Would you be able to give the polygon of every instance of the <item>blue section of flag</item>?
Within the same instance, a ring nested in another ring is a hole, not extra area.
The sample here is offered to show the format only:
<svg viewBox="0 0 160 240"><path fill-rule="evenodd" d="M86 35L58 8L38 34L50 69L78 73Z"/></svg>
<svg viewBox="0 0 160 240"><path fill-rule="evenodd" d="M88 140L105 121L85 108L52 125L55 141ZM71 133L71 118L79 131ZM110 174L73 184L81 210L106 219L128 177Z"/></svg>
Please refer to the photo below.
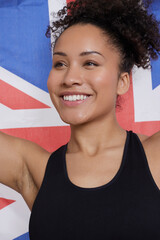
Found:
<svg viewBox="0 0 160 240"><path fill-rule="evenodd" d="M52 60L50 43L50 39L47 39L45 35L46 29L49 24L48 1L46 0L0 0L0 27L1 31L0 44L0 66L1 66L31 83L44 90L47 91L47 81L48 75L52 65Z"/></svg>
<svg viewBox="0 0 160 240"><path fill-rule="evenodd" d="M154 89L160 85L160 56L159 59L157 61L153 61L151 62L152 68L152 89ZM157 20L160 21L160 0L154 0L152 6L151 5L151 10L155 15Z"/></svg>
<svg viewBox="0 0 160 240"><path fill-rule="evenodd" d="M29 233L26 233L22 235L12 240L29 240L30 238L29 237Z"/></svg>

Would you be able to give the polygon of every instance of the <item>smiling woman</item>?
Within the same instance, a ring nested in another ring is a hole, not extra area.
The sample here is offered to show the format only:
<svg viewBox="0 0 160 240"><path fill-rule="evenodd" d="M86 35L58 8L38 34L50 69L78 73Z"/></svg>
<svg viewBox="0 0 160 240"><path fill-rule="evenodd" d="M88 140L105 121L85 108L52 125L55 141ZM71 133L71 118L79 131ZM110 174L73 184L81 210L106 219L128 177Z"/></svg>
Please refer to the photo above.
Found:
<svg viewBox="0 0 160 240"><path fill-rule="evenodd" d="M63 121L71 125L71 136L69 142L51 154L32 143L1 134L0 136L1 156L0 181L21 193L26 202L32 211L30 220L29 231L31 240L48 240L52 239L89 240L108 239L139 240L160 239L160 161L159 157L160 151L160 132L150 137L141 136L121 128L117 121L115 111L117 98L127 92L130 84L130 74L134 65L145 68L150 68L150 58L157 59L160 52L160 35L158 23L148 9L149 5L148 1L134 0L78 0L70 3L58 12L59 20L54 22L48 29L48 34L51 33L55 37L53 59L53 65L48 80L48 87L51 99ZM10 151L7 151L9 145Z"/></svg>

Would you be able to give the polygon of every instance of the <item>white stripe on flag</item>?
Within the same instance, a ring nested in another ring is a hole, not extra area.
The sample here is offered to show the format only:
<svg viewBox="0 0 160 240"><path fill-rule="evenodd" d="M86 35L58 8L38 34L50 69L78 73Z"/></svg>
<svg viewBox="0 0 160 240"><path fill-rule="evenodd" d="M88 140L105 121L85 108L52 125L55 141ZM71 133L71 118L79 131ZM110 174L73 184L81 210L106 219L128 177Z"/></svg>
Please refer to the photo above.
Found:
<svg viewBox="0 0 160 240"><path fill-rule="evenodd" d="M134 100L135 118L135 122L160 121L160 106L159 108L160 100L160 85L154 89L152 91L152 81L151 70L144 70L143 68L139 68L139 70L136 66L133 70L133 86Z"/></svg>

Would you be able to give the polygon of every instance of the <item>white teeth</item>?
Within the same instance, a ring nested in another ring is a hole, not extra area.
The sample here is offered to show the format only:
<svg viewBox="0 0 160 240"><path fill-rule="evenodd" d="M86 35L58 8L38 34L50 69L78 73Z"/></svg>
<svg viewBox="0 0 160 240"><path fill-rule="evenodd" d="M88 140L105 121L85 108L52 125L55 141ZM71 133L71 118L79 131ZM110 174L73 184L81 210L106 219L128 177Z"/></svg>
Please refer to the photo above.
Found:
<svg viewBox="0 0 160 240"><path fill-rule="evenodd" d="M73 96L69 96L69 99L67 100L72 101L73 100Z"/></svg>
<svg viewBox="0 0 160 240"><path fill-rule="evenodd" d="M80 100L81 99L80 95L77 95L77 100Z"/></svg>
<svg viewBox="0 0 160 240"><path fill-rule="evenodd" d="M72 99L73 97L73 101L76 101L77 97L76 99L76 95L73 95Z"/></svg>
<svg viewBox="0 0 160 240"><path fill-rule="evenodd" d="M88 97L85 95L65 95L67 96L63 96L63 100L68 101L75 101L80 100L84 100Z"/></svg>

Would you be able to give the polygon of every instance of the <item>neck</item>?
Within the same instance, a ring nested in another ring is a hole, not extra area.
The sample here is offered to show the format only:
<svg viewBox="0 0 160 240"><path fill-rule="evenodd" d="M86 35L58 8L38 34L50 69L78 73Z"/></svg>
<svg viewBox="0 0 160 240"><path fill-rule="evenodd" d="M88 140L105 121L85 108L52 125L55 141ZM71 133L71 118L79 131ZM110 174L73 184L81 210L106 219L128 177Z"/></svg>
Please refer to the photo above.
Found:
<svg viewBox="0 0 160 240"><path fill-rule="evenodd" d="M93 156L97 154L102 151L108 147L113 147L114 145L118 145L122 138L122 137L126 136L126 131L121 128L118 123L116 119L116 116L111 115L106 119L104 121L101 119L76 126L71 125L71 136L70 140L68 144L68 152L80 152L78 151L85 153L86 155Z"/></svg>

